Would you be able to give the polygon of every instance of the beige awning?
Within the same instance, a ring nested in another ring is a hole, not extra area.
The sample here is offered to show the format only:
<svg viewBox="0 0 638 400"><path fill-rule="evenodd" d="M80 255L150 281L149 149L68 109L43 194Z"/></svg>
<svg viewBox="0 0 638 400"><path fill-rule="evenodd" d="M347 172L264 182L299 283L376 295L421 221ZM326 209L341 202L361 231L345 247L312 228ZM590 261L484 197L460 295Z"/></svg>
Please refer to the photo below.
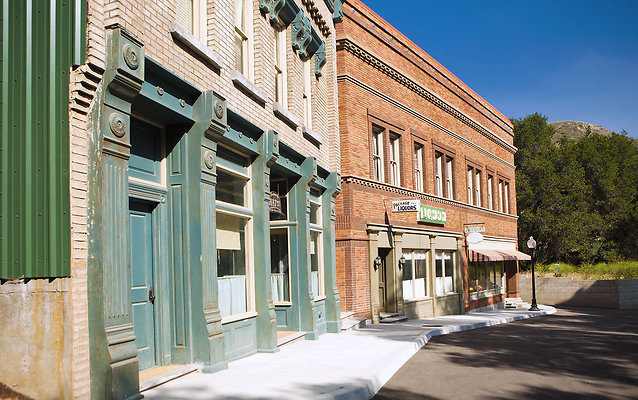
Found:
<svg viewBox="0 0 638 400"><path fill-rule="evenodd" d="M470 252L470 262L485 261L496 261L519 260L524 260L528 261L532 259L530 256L524 253L520 252L516 250L496 249L471 249Z"/></svg>

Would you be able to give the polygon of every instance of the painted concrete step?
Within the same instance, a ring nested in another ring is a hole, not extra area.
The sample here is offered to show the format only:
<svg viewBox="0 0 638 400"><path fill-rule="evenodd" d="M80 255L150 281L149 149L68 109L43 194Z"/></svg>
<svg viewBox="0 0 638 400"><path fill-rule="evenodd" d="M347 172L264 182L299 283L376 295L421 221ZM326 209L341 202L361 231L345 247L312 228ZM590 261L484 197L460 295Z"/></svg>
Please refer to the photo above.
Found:
<svg viewBox="0 0 638 400"><path fill-rule="evenodd" d="M296 341L305 340L305 336L306 332L300 331L277 331L277 346L279 347Z"/></svg>
<svg viewBox="0 0 638 400"><path fill-rule="evenodd" d="M380 323L392 323L406 321L409 319L405 316L401 316L400 315L396 316L388 317L380 319Z"/></svg>

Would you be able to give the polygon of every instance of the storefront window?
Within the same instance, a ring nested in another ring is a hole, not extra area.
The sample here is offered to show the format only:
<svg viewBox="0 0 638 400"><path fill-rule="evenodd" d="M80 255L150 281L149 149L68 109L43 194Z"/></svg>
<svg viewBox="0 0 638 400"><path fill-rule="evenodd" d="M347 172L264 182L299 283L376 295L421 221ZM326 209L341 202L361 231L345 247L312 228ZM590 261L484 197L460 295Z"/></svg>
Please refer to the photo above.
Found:
<svg viewBox="0 0 638 400"><path fill-rule="evenodd" d="M503 286L503 263L502 261L495 262L469 262L469 293L476 293L489 290L500 290Z"/></svg>
<svg viewBox="0 0 638 400"><path fill-rule="evenodd" d="M247 312L247 285L246 228L247 220L240 217L217 212L216 225L217 262L219 306L222 317L243 313Z"/></svg>
<svg viewBox="0 0 638 400"><path fill-rule="evenodd" d="M289 262L288 239L288 228L273 228L271 231L271 280L272 300L275 302L286 302L290 301L290 289Z"/></svg>
<svg viewBox="0 0 638 400"><path fill-rule="evenodd" d="M320 296L324 295L323 282L323 270L321 248L321 232L317 231L310 231L311 241L310 245L311 273L311 291L314 297Z"/></svg>
<svg viewBox="0 0 638 400"><path fill-rule="evenodd" d="M435 258L436 286L436 295L442 295L455 292L454 273L454 269L455 253L451 251L437 251Z"/></svg>
<svg viewBox="0 0 638 400"><path fill-rule="evenodd" d="M412 300L427 297L427 254L425 251L409 250L405 250L403 256L406 261L403 270L403 296L404 300Z"/></svg>
<svg viewBox="0 0 638 400"><path fill-rule="evenodd" d="M271 179L271 188L272 192L278 196L280 200L280 210L275 210L271 208L270 213L270 221L284 221L288 220L288 197L287 197L289 190L287 182L285 179Z"/></svg>

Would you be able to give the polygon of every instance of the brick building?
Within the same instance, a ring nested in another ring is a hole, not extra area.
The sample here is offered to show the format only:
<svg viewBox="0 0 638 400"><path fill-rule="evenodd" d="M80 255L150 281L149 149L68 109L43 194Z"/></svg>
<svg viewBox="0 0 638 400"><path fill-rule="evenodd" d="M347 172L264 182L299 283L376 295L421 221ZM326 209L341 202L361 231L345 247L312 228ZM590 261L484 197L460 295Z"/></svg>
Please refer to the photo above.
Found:
<svg viewBox="0 0 638 400"><path fill-rule="evenodd" d="M343 21L337 24L337 72L341 145L342 192L337 201L337 277L342 309L378 321L381 312L398 313L412 318L459 313L482 307L502 304L506 296L518 297L518 260L529 258L516 250L517 234L513 133L510 121L436 61L358 0L346 0L343 5Z"/></svg>
<svg viewBox="0 0 638 400"><path fill-rule="evenodd" d="M79 0L5 3L1 32L9 32L10 46L3 46L2 69L2 235L0 309L2 313L0 387L33 398L140 398L140 390L165 370L171 377L197 367L209 372L225 368L230 360L258 352L277 352L278 337L301 331L309 339L340 330L340 306L336 283L334 228L334 200L340 190L334 18L340 18L340 0L180 0L136 1Z"/></svg>

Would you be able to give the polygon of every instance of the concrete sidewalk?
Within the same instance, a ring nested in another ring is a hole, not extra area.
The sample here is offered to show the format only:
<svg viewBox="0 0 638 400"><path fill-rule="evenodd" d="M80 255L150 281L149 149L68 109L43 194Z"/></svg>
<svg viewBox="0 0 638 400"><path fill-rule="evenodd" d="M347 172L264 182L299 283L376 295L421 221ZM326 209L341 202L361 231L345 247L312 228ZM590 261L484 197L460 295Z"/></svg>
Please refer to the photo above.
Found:
<svg viewBox="0 0 638 400"><path fill-rule="evenodd" d="M301 341L282 346L280 352L273 354L260 353L230 363L228 369L213 374L193 373L166 383L143 393L146 399L369 399L385 384L400 367L434 336L484 327L555 313L555 308L541 305L541 312L530 312L525 309L502 309L408 321L399 323L373 325L339 334L325 334L315 341Z"/></svg>

